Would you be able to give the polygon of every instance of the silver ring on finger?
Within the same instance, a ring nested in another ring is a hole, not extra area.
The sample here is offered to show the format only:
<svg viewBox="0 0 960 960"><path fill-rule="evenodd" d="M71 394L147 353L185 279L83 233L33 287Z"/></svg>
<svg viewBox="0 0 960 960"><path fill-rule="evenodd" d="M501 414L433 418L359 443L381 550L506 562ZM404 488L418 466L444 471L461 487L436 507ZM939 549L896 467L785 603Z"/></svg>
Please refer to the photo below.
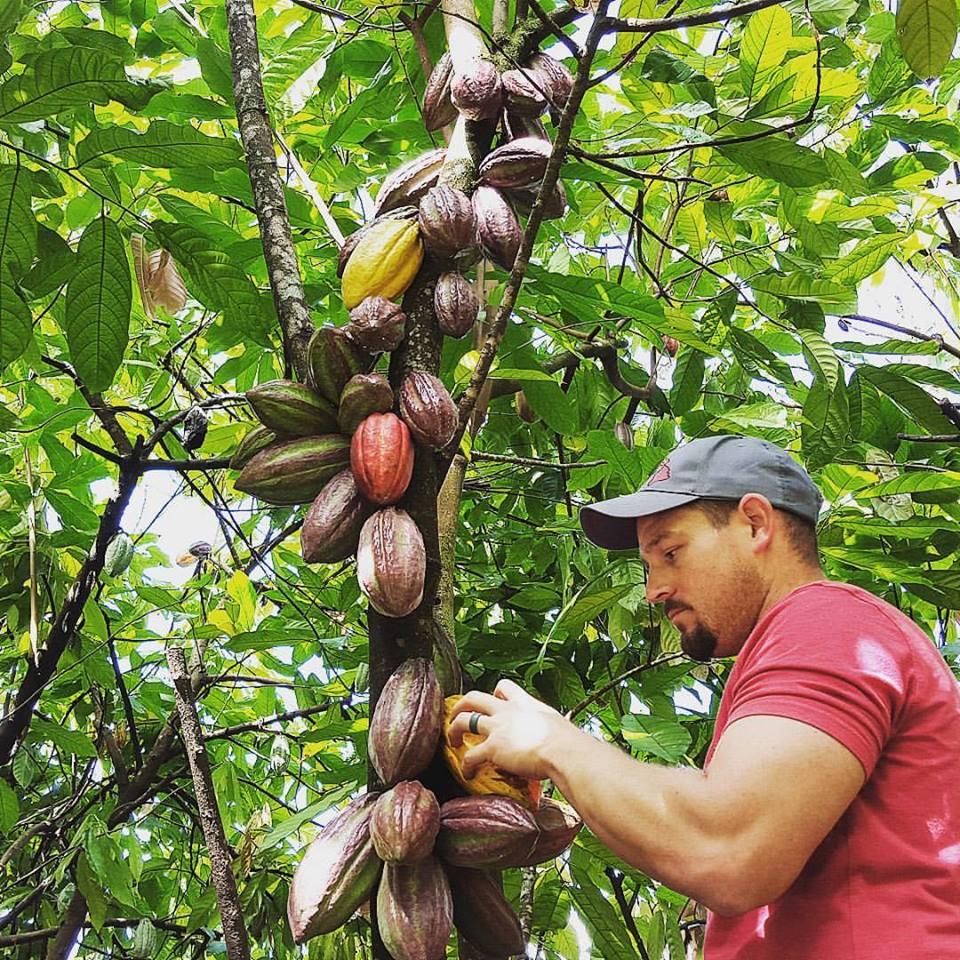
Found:
<svg viewBox="0 0 960 960"><path fill-rule="evenodd" d="M468 727L470 733L475 734L479 734L479 724L482 714L478 712L472 712L470 715Z"/></svg>

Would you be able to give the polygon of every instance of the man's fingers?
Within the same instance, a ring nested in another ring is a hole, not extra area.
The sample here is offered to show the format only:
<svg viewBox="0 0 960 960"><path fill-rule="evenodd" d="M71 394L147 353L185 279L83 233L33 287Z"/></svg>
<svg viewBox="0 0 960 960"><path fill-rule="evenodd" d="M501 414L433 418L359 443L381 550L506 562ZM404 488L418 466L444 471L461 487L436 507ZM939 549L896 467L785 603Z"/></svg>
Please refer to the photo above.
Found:
<svg viewBox="0 0 960 960"><path fill-rule="evenodd" d="M455 717L462 713L476 711L486 714L493 714L498 707L502 705L502 701L492 695L479 691L473 690L463 696L454 707L452 715Z"/></svg>
<svg viewBox="0 0 960 960"><path fill-rule="evenodd" d="M489 718L478 711L472 711L468 713L460 713L452 720L449 730L449 740L454 747L459 746L466 732L475 732L485 737L489 735ZM475 713L477 716L476 731L470 731L470 723Z"/></svg>
<svg viewBox="0 0 960 960"><path fill-rule="evenodd" d="M463 758L462 765L463 774L466 779L471 779L474 775L481 764L488 759L491 752L490 740L487 740L482 743L472 748L465 753Z"/></svg>
<svg viewBox="0 0 960 960"><path fill-rule="evenodd" d="M518 684L511 680L504 678L499 681L494 692L494 696L498 699L512 701L530 701L539 702Z"/></svg>

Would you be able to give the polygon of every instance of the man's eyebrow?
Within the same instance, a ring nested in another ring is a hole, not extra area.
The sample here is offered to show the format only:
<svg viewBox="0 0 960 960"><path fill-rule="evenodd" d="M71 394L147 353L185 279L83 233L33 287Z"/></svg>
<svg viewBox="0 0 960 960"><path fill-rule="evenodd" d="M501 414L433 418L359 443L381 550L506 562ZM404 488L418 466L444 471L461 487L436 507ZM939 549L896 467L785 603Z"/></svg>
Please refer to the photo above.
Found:
<svg viewBox="0 0 960 960"><path fill-rule="evenodd" d="M646 545L646 549L649 551L666 538L673 535L673 531L669 529L664 531L663 531L657 535ZM643 547L637 543L643 553Z"/></svg>

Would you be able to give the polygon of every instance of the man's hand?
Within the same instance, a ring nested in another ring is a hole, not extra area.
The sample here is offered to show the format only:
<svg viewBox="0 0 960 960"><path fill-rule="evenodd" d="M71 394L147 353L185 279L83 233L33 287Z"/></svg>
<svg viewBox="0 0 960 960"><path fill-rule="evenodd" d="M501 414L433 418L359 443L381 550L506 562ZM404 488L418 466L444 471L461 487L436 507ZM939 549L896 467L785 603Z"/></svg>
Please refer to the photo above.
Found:
<svg viewBox="0 0 960 960"><path fill-rule="evenodd" d="M467 751L463 759L464 776L471 777L482 762L489 761L508 772L524 778L541 780L550 776L548 757L556 753L561 744L571 736L581 735L577 729L552 708L531 696L511 680L500 680L493 695L475 691L468 692L456 705L449 733L451 744L459 747L464 734L468 732L471 714L475 712L481 714L476 731L487 738L481 744Z"/></svg>

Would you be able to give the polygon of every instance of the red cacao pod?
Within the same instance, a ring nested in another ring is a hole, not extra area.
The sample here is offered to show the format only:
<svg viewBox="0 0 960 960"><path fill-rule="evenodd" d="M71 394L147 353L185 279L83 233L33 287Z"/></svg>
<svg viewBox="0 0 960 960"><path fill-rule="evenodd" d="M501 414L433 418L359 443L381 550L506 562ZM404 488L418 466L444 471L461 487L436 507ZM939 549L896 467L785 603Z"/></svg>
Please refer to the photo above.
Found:
<svg viewBox="0 0 960 960"><path fill-rule="evenodd" d="M422 601L426 568L426 556L422 536L414 521L406 512L392 506L374 513L362 527L357 553L357 575L361 591L377 611L385 616L397 618L404 617L416 610ZM416 772L404 773L404 777L414 776Z"/></svg>
<svg viewBox="0 0 960 960"><path fill-rule="evenodd" d="M379 373L357 374L347 382L341 394L338 412L338 421L341 433L351 436L363 420L375 413L385 413L391 410L394 400L394 394L386 377Z"/></svg>
<svg viewBox="0 0 960 960"><path fill-rule="evenodd" d="M407 319L405 314L399 305L381 296L371 296L366 298L350 312L350 324L345 328L349 336L363 349L371 353L391 352L399 347L404 335Z"/></svg>
<svg viewBox="0 0 960 960"><path fill-rule="evenodd" d="M377 883L382 865L374 850L369 830L369 819L377 796L367 794L350 803L336 818L328 823L310 845L299 863L290 886L287 905L288 920L295 942L300 943L320 934L330 932L345 923L359 906L370 897Z"/></svg>
<svg viewBox="0 0 960 960"><path fill-rule="evenodd" d="M406 780L398 783L378 799L371 816L370 828L375 850L380 858L385 862L408 865L420 861L432 853L440 823L440 808L435 795L417 780Z"/></svg>
<svg viewBox="0 0 960 960"><path fill-rule="evenodd" d="M443 859L454 865L475 868L484 867L500 869L525 862L532 853L539 831L532 813L516 801L496 794L453 798L441 806L441 828L437 843L437 851Z"/></svg>
<svg viewBox="0 0 960 960"><path fill-rule="evenodd" d="M515 213L503 194L495 188L481 184L473 194L473 204L477 219L478 238L484 254L495 263L507 271L511 270L520 246L521 236L521 229Z"/></svg>
<svg viewBox="0 0 960 960"><path fill-rule="evenodd" d="M386 864L377 893L377 920L381 938L394 960L441 960L446 954L446 945L453 928L453 907L449 884L443 867L435 857L431 856L412 865Z"/></svg>
<svg viewBox="0 0 960 960"><path fill-rule="evenodd" d="M553 149L551 142L535 137L524 137L511 140L489 153L480 164L479 171L481 182L490 186L505 188L521 188L539 182L543 177Z"/></svg>
<svg viewBox="0 0 960 960"><path fill-rule="evenodd" d="M502 891L498 877L487 871L447 865L447 872L453 898L454 922L459 934L474 944L482 944L485 951L491 956L506 957L524 955L526 944L518 916Z"/></svg>
<svg viewBox="0 0 960 960"><path fill-rule="evenodd" d="M453 70L453 62L449 52L445 52L438 60L433 69L427 83L423 101L422 115L426 129L432 132L456 120L458 112L450 97L450 87Z"/></svg>
<svg viewBox="0 0 960 960"><path fill-rule="evenodd" d="M408 487L412 474L414 462L414 453L409 431L405 423L393 413L377 413L369 416L361 422L353 434L350 450L350 464L358 487L363 496L375 504L382 506L398 502Z"/></svg>
<svg viewBox="0 0 960 960"><path fill-rule="evenodd" d="M443 721L443 696L432 664L424 658L415 658L403 662L387 680L373 713L368 734L368 749L371 763L382 781L388 786L416 777L427 767L435 753L440 739Z"/></svg>
<svg viewBox="0 0 960 960"><path fill-rule="evenodd" d="M414 438L420 443L434 449L441 449L453 438L458 425L458 411L445 386L439 378L423 371L413 371L404 378L398 392L398 397L400 413Z"/></svg>
<svg viewBox="0 0 960 960"><path fill-rule="evenodd" d="M435 288L434 299L435 311L439 328L444 335L458 338L467 334L473 327L479 315L480 303L470 282L458 272L450 271L440 275Z"/></svg>
<svg viewBox="0 0 960 960"><path fill-rule="evenodd" d="M493 63L483 57L474 57L462 72L455 69L451 80L450 91L451 100L461 115L471 120L480 120L491 119L497 116L502 104L502 91L499 73Z"/></svg>
<svg viewBox="0 0 960 960"><path fill-rule="evenodd" d="M362 525L370 513L370 509L362 497L350 469L344 469L328 482L307 511L300 535L302 556L307 563L334 562L346 559L355 553Z"/></svg>
<svg viewBox="0 0 960 960"><path fill-rule="evenodd" d="M444 185L438 185L430 190L421 200L419 210L419 222L421 235L428 249L441 258L451 258L463 253L472 252L476 246L476 218L470 198L460 190Z"/></svg>

